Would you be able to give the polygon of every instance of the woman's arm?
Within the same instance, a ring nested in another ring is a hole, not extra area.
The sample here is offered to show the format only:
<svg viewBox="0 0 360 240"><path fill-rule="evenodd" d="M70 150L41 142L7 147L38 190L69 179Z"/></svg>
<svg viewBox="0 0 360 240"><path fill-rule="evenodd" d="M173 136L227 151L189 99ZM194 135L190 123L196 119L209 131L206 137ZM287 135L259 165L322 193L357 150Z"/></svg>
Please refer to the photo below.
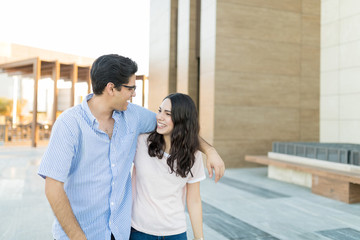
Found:
<svg viewBox="0 0 360 240"><path fill-rule="evenodd" d="M215 171L215 182L219 181L220 179L224 174L225 169L225 165L223 161L213 146L212 146L208 143L201 137L199 137L200 145L200 151L204 153L206 156L206 166L208 170L209 176L211 179L213 174L213 168Z"/></svg>
<svg viewBox="0 0 360 240"><path fill-rule="evenodd" d="M187 206L190 217L192 227L194 236L195 239L199 239L203 238L203 229L202 210L202 206L200 194L200 182L195 182L197 183L187 183Z"/></svg>
<svg viewBox="0 0 360 240"><path fill-rule="evenodd" d="M132 199L133 201L136 197L136 169L135 165L133 165L132 174L131 173L132 181L131 179L132 187Z"/></svg>

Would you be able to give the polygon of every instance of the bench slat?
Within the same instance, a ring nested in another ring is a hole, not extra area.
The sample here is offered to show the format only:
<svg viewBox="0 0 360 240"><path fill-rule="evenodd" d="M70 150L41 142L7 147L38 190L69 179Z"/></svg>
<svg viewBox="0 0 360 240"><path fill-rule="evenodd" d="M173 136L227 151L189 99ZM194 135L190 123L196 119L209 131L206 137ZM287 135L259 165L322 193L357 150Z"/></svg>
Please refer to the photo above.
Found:
<svg viewBox="0 0 360 240"><path fill-rule="evenodd" d="M283 160L273 159L266 156L261 156L245 155L245 161L252 162L264 165L269 165L296 170L310 173L316 175L324 177L331 178L342 181L347 182L355 183L356 184L360 184L360 175L356 173L324 168L316 166L312 166L305 164L289 162Z"/></svg>

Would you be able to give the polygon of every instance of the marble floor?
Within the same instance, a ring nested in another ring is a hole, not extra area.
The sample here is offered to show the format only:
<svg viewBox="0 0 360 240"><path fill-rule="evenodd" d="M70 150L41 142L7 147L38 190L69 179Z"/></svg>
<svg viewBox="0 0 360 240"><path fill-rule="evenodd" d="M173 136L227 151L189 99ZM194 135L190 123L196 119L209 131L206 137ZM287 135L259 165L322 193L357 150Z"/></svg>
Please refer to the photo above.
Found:
<svg viewBox="0 0 360 240"><path fill-rule="evenodd" d="M203 203L204 229L205 239L212 240L242 239L247 240L268 240L272 239L291 240L360 240L360 204L347 204L312 194L310 189L266 178L267 168L253 168L251 169L228 169L222 180L216 184L210 179L204 180L201 185L201 191ZM36 174L39 163L45 147L34 148L18 146L0 146L0 240L39 240L52 239L51 226L54 217L44 194L44 181ZM192 240L192 233L189 220L188 221L188 238Z"/></svg>

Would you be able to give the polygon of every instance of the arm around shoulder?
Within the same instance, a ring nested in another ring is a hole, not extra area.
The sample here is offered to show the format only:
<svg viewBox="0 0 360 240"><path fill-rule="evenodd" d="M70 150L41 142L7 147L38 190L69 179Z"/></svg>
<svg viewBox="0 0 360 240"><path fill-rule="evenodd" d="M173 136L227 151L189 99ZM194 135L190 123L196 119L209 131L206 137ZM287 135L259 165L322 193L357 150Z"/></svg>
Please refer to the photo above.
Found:
<svg viewBox="0 0 360 240"><path fill-rule="evenodd" d="M215 172L215 182L219 181L224 174L225 170L225 166L224 162L215 149L215 148L205 141L203 138L199 137L200 145L200 149L206 156L206 166L208 170L209 176L211 179L213 174L213 168Z"/></svg>
<svg viewBox="0 0 360 240"><path fill-rule="evenodd" d="M133 104L137 110L139 115L138 114L139 120L139 133L141 134L150 132L154 130L156 126L156 114L153 112L143 107Z"/></svg>

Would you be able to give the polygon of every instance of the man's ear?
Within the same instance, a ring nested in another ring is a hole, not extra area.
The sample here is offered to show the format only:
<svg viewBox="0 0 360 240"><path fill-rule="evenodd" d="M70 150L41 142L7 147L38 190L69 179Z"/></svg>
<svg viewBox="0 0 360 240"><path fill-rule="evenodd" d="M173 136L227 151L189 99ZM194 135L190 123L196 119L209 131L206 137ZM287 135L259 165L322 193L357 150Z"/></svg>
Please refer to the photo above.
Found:
<svg viewBox="0 0 360 240"><path fill-rule="evenodd" d="M115 86L112 82L110 82L106 85L105 90L105 92L110 95L113 95L114 94Z"/></svg>

